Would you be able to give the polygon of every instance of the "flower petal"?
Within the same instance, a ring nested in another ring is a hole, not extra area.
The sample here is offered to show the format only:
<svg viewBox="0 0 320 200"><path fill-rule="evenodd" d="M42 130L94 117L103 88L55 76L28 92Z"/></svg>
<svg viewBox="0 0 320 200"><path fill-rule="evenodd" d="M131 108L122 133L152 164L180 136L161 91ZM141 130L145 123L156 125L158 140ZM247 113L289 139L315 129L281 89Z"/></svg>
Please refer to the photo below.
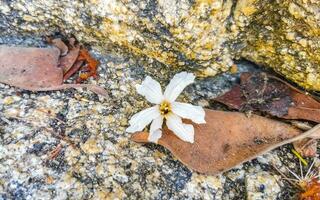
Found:
<svg viewBox="0 0 320 200"><path fill-rule="evenodd" d="M195 77L192 73L182 72L180 73L175 75L170 82L165 91L164 96L167 101L172 102L176 100L176 99L184 89L186 86L194 82Z"/></svg>
<svg viewBox="0 0 320 200"><path fill-rule="evenodd" d="M159 139L160 139L162 135L162 131L159 129L158 129L154 131L149 133L148 140L149 141L155 143L157 143Z"/></svg>
<svg viewBox="0 0 320 200"><path fill-rule="evenodd" d="M169 129L173 131L178 137L184 141L192 143L194 142L194 127L191 125L182 123L182 121L180 117L174 114L168 115L166 123Z"/></svg>
<svg viewBox="0 0 320 200"><path fill-rule="evenodd" d="M173 102L171 105L172 112L179 116L183 118L189 119L196 123L200 124L201 123L206 123L205 120L205 113L204 109L200 106L195 106L190 104L177 102Z"/></svg>
<svg viewBox="0 0 320 200"><path fill-rule="evenodd" d="M162 128L163 120L163 116L161 115L159 116L153 120L153 121L150 127L150 132L152 132L158 129L161 129Z"/></svg>
<svg viewBox="0 0 320 200"><path fill-rule="evenodd" d="M149 135L148 140L152 142L157 143L158 139L160 139L162 135L162 131L161 130L163 122L163 116L159 115L156 119L155 118L151 124L150 128L150 132Z"/></svg>
<svg viewBox="0 0 320 200"><path fill-rule="evenodd" d="M159 83L150 77L148 75L144 81L143 81L141 85L136 85L137 92L142 95L150 102L156 104L160 104L163 99L163 96L161 87Z"/></svg>
<svg viewBox="0 0 320 200"><path fill-rule="evenodd" d="M155 106L148 108L136 114L131 118L129 122L130 126L125 130L128 132L133 133L138 131L142 131L144 127L148 125L151 121L155 119L161 115L159 111L159 106Z"/></svg>

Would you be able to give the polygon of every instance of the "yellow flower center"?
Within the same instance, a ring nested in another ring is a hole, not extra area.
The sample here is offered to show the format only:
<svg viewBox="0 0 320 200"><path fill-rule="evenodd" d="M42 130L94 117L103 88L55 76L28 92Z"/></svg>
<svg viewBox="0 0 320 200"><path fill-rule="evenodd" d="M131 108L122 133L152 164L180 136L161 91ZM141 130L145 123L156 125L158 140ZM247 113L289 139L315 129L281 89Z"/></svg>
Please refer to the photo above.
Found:
<svg viewBox="0 0 320 200"><path fill-rule="evenodd" d="M165 116L171 112L171 107L169 102L168 102L165 101L161 103L159 107L159 108L161 115Z"/></svg>

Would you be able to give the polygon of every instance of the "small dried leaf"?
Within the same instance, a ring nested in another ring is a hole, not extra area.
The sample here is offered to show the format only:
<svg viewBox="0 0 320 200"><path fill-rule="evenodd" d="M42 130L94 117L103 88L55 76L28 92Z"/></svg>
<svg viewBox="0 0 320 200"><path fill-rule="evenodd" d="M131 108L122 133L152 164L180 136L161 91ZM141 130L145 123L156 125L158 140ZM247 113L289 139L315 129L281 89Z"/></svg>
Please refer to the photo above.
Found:
<svg viewBox="0 0 320 200"><path fill-rule="evenodd" d="M296 151L300 153L299 154L305 157L315 157L317 153L317 141L311 138L305 138L305 139L294 142L293 144Z"/></svg>
<svg viewBox="0 0 320 200"><path fill-rule="evenodd" d="M80 60L78 61L76 61L72 67L65 73L63 79L66 80L68 79L80 69L84 62L85 61Z"/></svg>
<svg viewBox="0 0 320 200"><path fill-rule="evenodd" d="M107 92L102 88L98 86L89 84L63 84L63 69L58 67L58 61L60 54L59 50L56 48L32 48L14 47L0 46L0 82L17 87L28 90L35 91L43 91L58 90L70 88L75 88L84 87L89 89L98 94L102 95L107 96Z"/></svg>
<svg viewBox="0 0 320 200"><path fill-rule="evenodd" d="M232 88L232 89L221 96L218 97L214 99L214 100L224 104L228 106L229 108L233 109L240 110L245 104L246 103L244 98L243 98L241 93L241 89L240 85L237 85Z"/></svg>
<svg viewBox="0 0 320 200"><path fill-rule="evenodd" d="M284 123L260 116L252 115L249 119L244 113L206 110L206 124L193 124L195 129L195 141L193 144L184 142L178 138L169 130L164 128L162 136L158 143L168 149L184 164L195 171L207 174L218 174L234 167L237 165L254 158L281 145L292 142L296 140L304 138L314 132L314 130L302 134L302 131ZM137 142L148 142L148 133L144 132L134 133L131 139ZM190 123L188 120L184 122ZM319 127L317 127L318 132Z"/></svg>
<svg viewBox="0 0 320 200"><path fill-rule="evenodd" d="M79 55L80 47L80 45L77 45L70 49L70 50L67 55L64 56L60 58L60 62L59 67L63 69L64 74L68 72L72 67L76 61Z"/></svg>
<svg viewBox="0 0 320 200"><path fill-rule="evenodd" d="M288 119L300 119L307 120L315 122L320 123L320 109L313 109L302 107L290 107L288 111L288 115L283 116L283 118Z"/></svg>
<svg viewBox="0 0 320 200"><path fill-rule="evenodd" d="M274 116L280 117L288 113L288 108L292 103L292 99L290 96L290 89L285 85L277 80L268 77L266 73L252 73L254 74L246 73L241 74L241 89L242 95L245 99L246 103L242 110L254 110L259 111L266 112Z"/></svg>
<svg viewBox="0 0 320 200"><path fill-rule="evenodd" d="M62 84L62 70L57 67L60 54L59 50L56 48L28 48L14 47L0 46L0 82L15 86L24 89L29 90L33 90L36 88L40 89L44 87L50 87Z"/></svg>
<svg viewBox="0 0 320 200"><path fill-rule="evenodd" d="M320 103L311 97L305 94L287 83L276 77L262 73L243 73L241 76L241 84L235 86L228 92L214 100L224 104L233 109L241 111L257 111L269 114L280 118L291 119L302 119L320 123Z"/></svg>
<svg viewBox="0 0 320 200"><path fill-rule="evenodd" d="M77 78L77 83L80 83L86 80L91 77L96 78L97 78L97 66L99 65L99 61L98 61L91 56L87 49L82 48L80 51L79 57L78 60L80 60L85 61L87 65L86 66L85 72L81 73L78 79Z"/></svg>
<svg viewBox="0 0 320 200"><path fill-rule="evenodd" d="M308 180L305 187L304 186L303 191L300 195L299 200L319 200L320 198L320 185L319 178L316 178L316 177L311 180Z"/></svg>
<svg viewBox="0 0 320 200"><path fill-rule="evenodd" d="M290 94L293 100L295 106L298 107L302 107L316 109L320 109L320 102L319 102L307 94L305 94L301 91L292 89Z"/></svg>
<svg viewBox="0 0 320 200"><path fill-rule="evenodd" d="M60 39L62 38L58 38L54 39L50 41L52 44L53 45L59 49L60 51L61 56L65 56L68 53L69 49L67 45Z"/></svg>

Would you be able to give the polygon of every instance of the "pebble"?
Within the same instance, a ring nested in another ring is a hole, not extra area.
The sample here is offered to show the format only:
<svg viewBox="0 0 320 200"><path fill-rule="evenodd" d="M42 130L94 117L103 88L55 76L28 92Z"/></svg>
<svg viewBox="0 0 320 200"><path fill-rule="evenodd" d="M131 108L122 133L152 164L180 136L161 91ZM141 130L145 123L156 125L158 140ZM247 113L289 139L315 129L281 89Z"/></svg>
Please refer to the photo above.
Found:
<svg viewBox="0 0 320 200"><path fill-rule="evenodd" d="M278 177L270 174L271 173L265 172L252 172L254 173L246 174L245 177L247 195L247 199L250 200L268 200L277 199L277 197L281 190L280 186L278 184Z"/></svg>

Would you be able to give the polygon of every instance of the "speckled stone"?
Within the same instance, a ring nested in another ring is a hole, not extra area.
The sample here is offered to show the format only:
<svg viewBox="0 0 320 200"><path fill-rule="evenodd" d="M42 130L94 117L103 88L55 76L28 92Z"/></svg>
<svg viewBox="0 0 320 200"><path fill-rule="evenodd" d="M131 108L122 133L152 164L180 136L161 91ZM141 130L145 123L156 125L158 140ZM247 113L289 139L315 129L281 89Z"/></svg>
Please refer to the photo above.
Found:
<svg viewBox="0 0 320 200"><path fill-rule="evenodd" d="M276 199L279 195L280 191L280 187L278 184L279 177L277 176L271 175L270 173L266 172L260 172L256 173L248 173L245 178L247 193L247 200L263 200Z"/></svg>
<svg viewBox="0 0 320 200"><path fill-rule="evenodd" d="M269 165L274 162L277 167L285 170L284 166L288 166L294 171L298 165L295 157L290 157L290 146L283 147L257 159L239 166L219 176L205 176L189 170L162 147L152 144L143 145L129 141L130 135L124 131L128 125L128 119L135 113L148 106L146 100L136 93L134 85L141 82L148 74L160 81L162 86L166 85L174 74L175 70L168 72L167 66L147 58L138 58L119 52L105 54L99 47L91 46L91 52L101 63L98 70L100 76L98 80L89 79L89 83L100 85L108 90L109 98L104 98L83 89L48 92L39 92L35 93L0 84L0 199L136 199L219 199L224 200L233 199L237 200L246 198L246 193L256 197L260 192L251 188L260 184L260 179L255 178L255 174L262 176L268 174L265 179L282 181L276 171ZM187 88L178 99L182 101L213 108L222 108L217 105L212 105L208 100L231 88L239 79L239 73L246 71L255 71L260 69L248 62L240 62L238 66L238 73L225 73L218 76L204 79L197 79L195 83ZM45 46L41 39L36 37L8 37L0 37L0 41L8 45ZM270 197L279 196L279 200L294 195L297 191L290 185L280 185L275 189L266 188ZM247 181L252 187L248 187Z"/></svg>

